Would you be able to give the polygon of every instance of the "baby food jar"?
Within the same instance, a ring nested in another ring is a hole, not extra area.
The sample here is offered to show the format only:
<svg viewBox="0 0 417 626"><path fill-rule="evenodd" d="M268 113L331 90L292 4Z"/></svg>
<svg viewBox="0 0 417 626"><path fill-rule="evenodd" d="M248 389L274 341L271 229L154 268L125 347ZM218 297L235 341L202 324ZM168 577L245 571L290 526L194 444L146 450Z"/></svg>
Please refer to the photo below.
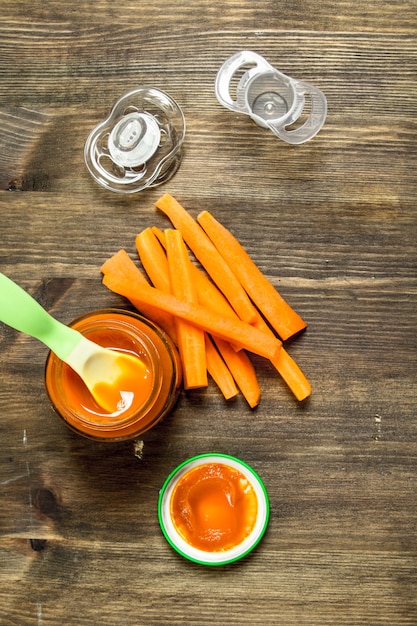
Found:
<svg viewBox="0 0 417 626"><path fill-rule="evenodd" d="M152 322L138 314L120 309L103 309L84 314L71 322L69 326L80 332L87 338L104 347L128 353L140 358L148 368L152 383L150 393L137 405L134 401L130 407L111 414L106 412L95 402L90 393L78 375L52 352L48 354L45 370L45 383L47 394L56 412L73 431L87 438L103 441L118 441L136 438L156 425L173 407L179 395L182 379L181 365L175 345L167 334Z"/></svg>

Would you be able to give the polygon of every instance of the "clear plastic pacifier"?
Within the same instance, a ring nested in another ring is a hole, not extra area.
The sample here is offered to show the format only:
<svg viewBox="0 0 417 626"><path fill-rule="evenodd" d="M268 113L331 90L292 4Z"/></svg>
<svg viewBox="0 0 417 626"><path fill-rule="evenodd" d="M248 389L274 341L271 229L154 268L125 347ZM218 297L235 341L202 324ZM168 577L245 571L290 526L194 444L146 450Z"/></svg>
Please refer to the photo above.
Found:
<svg viewBox="0 0 417 626"><path fill-rule="evenodd" d="M154 88L142 88L127 93L116 102L108 118L93 129L85 143L84 156L86 166L95 180L104 187L112 191L122 193L131 193L162 184L170 179L176 173L181 161L181 149L185 134L185 122L183 114L177 103L165 93Z"/></svg>
<svg viewBox="0 0 417 626"><path fill-rule="evenodd" d="M290 144L300 144L306 142L317 134L324 124L327 111L327 102L323 93L309 83L294 79L276 70L261 56L251 51L241 51L230 57L222 66L218 72L215 84L216 97L223 106L233 111L249 115L258 125L269 129L276 135ZM231 88L237 81L235 99L231 94ZM298 128L286 129L298 122ZM309 114L306 120L306 110Z"/></svg>

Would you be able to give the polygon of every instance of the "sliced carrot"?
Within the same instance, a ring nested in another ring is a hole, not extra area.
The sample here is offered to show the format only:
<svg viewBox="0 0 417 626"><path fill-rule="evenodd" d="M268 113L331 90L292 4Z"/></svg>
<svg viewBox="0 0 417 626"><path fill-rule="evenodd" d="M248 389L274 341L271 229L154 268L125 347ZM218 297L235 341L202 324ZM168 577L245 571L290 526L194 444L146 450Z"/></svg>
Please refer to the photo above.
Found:
<svg viewBox="0 0 417 626"><path fill-rule="evenodd" d="M272 364L293 393L297 400L302 401L311 395L311 385L307 378L298 365L282 346L278 356L271 360ZM195 266L193 266L193 280L195 281L199 295L199 303L222 315L229 316L236 318L236 314L223 295L204 273ZM257 317L253 325L259 329L273 336L273 332L265 322L261 315L257 311ZM163 231L156 227L151 227L154 233L164 246L164 236ZM239 346L233 345L236 350Z"/></svg>
<svg viewBox="0 0 417 626"><path fill-rule="evenodd" d="M247 353L243 350L236 352L229 342L216 338L215 343L219 351L231 373L237 385L251 408L253 408L258 405L261 397L261 392L254 367Z"/></svg>
<svg viewBox="0 0 417 626"><path fill-rule="evenodd" d="M148 286L147 280L125 250L121 249L108 259L102 264L101 271L104 276L111 275L113 278L118 277L123 282L128 282L142 284ZM158 325L176 342L176 330L173 316L157 307L149 305L132 297L128 298L133 306Z"/></svg>
<svg viewBox="0 0 417 626"><path fill-rule="evenodd" d="M254 303L276 331L283 341L306 328L307 324L303 320L282 297L268 279L259 269L232 233L219 222L208 211L204 211L196 218L199 223L238 279Z"/></svg>
<svg viewBox="0 0 417 626"><path fill-rule="evenodd" d="M278 355L271 360L271 363L275 368L297 399L297 400L302 401L311 395L311 385L302 371L293 358L289 355L287 351L282 347ZM256 327L260 330L273 336L273 332L262 317L259 315L254 325Z"/></svg>
<svg viewBox="0 0 417 626"><path fill-rule="evenodd" d="M166 248L165 235L163 230L156 226L152 226L151 229L163 248Z"/></svg>
<svg viewBox="0 0 417 626"><path fill-rule="evenodd" d="M251 352L268 359L272 359L276 357L282 345L278 338L274 337L238 319L234 320L215 314L207 308L200 305L182 301L171 294L166 294L160 290L138 281L134 281L120 272L115 273L107 272L103 278L103 282L108 288L132 301L134 300L141 304L151 305L173 315L180 317L198 326L209 333L241 346Z"/></svg>
<svg viewBox="0 0 417 626"><path fill-rule="evenodd" d="M136 247L143 266L154 286L167 293L173 293L176 297L189 302L197 302L197 294L190 275L191 263L181 235L179 231L167 231L167 235L163 234L164 245L168 245L168 256L151 228L146 228L136 236ZM185 389L204 387L208 385L204 331L181 319L175 317L174 321L176 328L176 339L182 363Z"/></svg>
<svg viewBox="0 0 417 626"><path fill-rule="evenodd" d="M166 244L166 255L168 266L170 284L172 293L180 299L193 303L197 303L198 296L195 284L192 279L192 264L180 230L173 229L167 229L164 231Z"/></svg>
<svg viewBox="0 0 417 626"><path fill-rule="evenodd" d="M198 300L200 304L223 316L229 317L232 319L238 319L238 316L223 294L204 272L194 265L192 267L192 278L197 290L198 296Z"/></svg>
<svg viewBox="0 0 417 626"><path fill-rule="evenodd" d="M204 331L200 328L185 320L175 317L178 348L183 366L184 384L185 389L190 389L208 386L206 353ZM166 256L168 267L171 292L174 296L186 302L197 303L197 292L191 277L191 262L180 231L168 228L165 232L166 247L167 245Z"/></svg>
<svg viewBox="0 0 417 626"><path fill-rule="evenodd" d="M237 396L239 392L232 375L229 369L220 355L209 336L205 333L206 347L207 369L212 378L219 388L226 400L229 400Z"/></svg>
<svg viewBox="0 0 417 626"><path fill-rule="evenodd" d="M278 356L271 360L271 362L275 367L289 387L297 399L297 400L302 401L311 395L311 385L308 380L294 360L284 348L282 348Z"/></svg>
<svg viewBox="0 0 417 626"><path fill-rule="evenodd" d="M148 227L137 235L135 241L139 257L144 268L153 285L158 288L167 293L171 292L168 263L165 251L162 247L152 229Z"/></svg>
<svg viewBox="0 0 417 626"><path fill-rule="evenodd" d="M226 297L240 318L250 324L256 317L256 312L254 307L245 291L230 268L209 238L198 224L179 202L169 194L165 194L156 203L156 207L166 214L176 229L180 230L185 241L188 246Z"/></svg>
<svg viewBox="0 0 417 626"><path fill-rule="evenodd" d="M202 270L195 265L191 263L192 278L197 290L198 296L198 300L201 305L211 309L219 314L235 319L238 317L236 313L225 296ZM157 240L161 243L162 247L166 248L165 233L157 227L152 227L151 230Z"/></svg>

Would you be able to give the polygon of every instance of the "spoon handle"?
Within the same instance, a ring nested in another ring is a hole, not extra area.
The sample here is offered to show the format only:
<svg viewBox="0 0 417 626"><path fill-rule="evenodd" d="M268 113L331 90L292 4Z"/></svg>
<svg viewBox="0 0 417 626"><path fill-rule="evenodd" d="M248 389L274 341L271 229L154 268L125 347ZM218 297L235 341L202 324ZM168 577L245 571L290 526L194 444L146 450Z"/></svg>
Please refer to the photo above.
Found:
<svg viewBox="0 0 417 626"><path fill-rule="evenodd" d="M38 339L53 351L61 360L65 360L68 355L81 340L82 336L79 332L54 319L39 303L17 284L0 272L0 321L17 330Z"/></svg>

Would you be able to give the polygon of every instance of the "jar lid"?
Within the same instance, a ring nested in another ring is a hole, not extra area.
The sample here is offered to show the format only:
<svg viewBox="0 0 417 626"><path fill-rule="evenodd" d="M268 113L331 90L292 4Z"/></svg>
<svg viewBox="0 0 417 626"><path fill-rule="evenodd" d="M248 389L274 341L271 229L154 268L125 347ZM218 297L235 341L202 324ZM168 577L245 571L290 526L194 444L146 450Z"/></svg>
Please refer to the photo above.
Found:
<svg viewBox="0 0 417 626"><path fill-rule="evenodd" d="M262 538L268 525L270 508L268 495L265 486L257 473L246 463L230 455L217 453L207 453L192 457L179 465L172 471L165 481L160 491L158 503L158 517L162 532L171 547L185 558L193 562L209 566L218 566L234 562L242 558L252 551ZM221 464L239 472L243 475L254 491L257 503L256 519L250 532L242 541L229 549L213 551L201 549L187 542L177 529L172 516L172 501L175 490L180 480L192 469L208 464Z"/></svg>

